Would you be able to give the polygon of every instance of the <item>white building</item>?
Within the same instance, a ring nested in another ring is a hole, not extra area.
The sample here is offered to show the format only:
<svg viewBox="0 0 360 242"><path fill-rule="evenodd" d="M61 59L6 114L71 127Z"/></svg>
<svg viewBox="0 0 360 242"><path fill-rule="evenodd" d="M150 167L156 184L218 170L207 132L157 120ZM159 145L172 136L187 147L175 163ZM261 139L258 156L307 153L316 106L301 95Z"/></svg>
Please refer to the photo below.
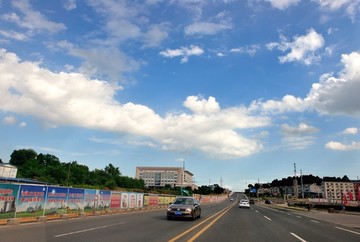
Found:
<svg viewBox="0 0 360 242"><path fill-rule="evenodd" d="M194 188L193 179L193 174L187 170L186 170L181 167L136 167L136 173L135 178L144 180L146 187L164 187L165 185L169 185L173 187L186 187L190 186L190 187Z"/></svg>
<svg viewBox="0 0 360 242"><path fill-rule="evenodd" d="M334 181L325 181L327 182L322 182L322 188L323 198L337 200L342 200L344 195L348 201L355 200L355 194L354 185L352 182Z"/></svg>
<svg viewBox="0 0 360 242"><path fill-rule="evenodd" d="M16 178L18 168L14 166L9 164L1 163L0 164L0 177L7 178Z"/></svg>

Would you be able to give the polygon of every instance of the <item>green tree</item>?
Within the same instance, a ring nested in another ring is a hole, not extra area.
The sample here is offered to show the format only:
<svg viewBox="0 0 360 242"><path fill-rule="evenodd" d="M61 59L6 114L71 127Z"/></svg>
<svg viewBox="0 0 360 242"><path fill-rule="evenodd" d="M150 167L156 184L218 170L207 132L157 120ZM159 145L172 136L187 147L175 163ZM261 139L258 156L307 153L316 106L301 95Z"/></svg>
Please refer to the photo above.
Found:
<svg viewBox="0 0 360 242"><path fill-rule="evenodd" d="M9 163L12 165L19 167L23 165L28 161L32 159L36 159L37 155L37 154L34 150L30 149L22 149L20 150L16 150L10 155L10 159Z"/></svg>

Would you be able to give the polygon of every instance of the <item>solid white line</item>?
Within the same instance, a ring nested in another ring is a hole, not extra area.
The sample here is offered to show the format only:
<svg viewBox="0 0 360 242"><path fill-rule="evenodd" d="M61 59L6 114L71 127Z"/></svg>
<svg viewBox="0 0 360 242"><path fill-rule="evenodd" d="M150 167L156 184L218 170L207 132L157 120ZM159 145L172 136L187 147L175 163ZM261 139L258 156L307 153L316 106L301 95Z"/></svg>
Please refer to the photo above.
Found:
<svg viewBox="0 0 360 242"><path fill-rule="evenodd" d="M97 227L87 229L83 230L76 231L62 234L56 235L53 237L61 237L75 234L82 233L95 230L109 227L121 224L123 224L126 222L120 222L122 223L118 223L110 225Z"/></svg>
<svg viewBox="0 0 360 242"><path fill-rule="evenodd" d="M290 234L297 238L298 239L303 242L305 242L307 241L303 239L297 235L291 232Z"/></svg>
<svg viewBox="0 0 360 242"><path fill-rule="evenodd" d="M314 220L309 220L315 223L320 223L318 221Z"/></svg>
<svg viewBox="0 0 360 242"><path fill-rule="evenodd" d="M272 220L269 218L270 217L265 216L264 217L270 221Z"/></svg>
<svg viewBox="0 0 360 242"><path fill-rule="evenodd" d="M355 231L350 230L339 227L334 227L340 230L346 231L352 233L359 235L360 235L360 233Z"/></svg>

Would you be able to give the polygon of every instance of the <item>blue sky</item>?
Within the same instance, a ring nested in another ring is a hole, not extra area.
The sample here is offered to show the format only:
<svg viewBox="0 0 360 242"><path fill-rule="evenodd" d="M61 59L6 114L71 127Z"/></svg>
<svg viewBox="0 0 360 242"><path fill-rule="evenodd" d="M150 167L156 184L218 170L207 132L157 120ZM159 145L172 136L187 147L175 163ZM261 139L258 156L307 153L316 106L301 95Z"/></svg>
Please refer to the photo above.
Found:
<svg viewBox="0 0 360 242"><path fill-rule="evenodd" d="M7 163L13 150L30 148L40 153L56 155L62 162L76 161L93 169L102 169L110 163L119 168L123 175L135 177L135 166L184 166L195 175L196 185L220 184L233 190L241 190L250 183L267 182L293 175L295 162L298 173L325 176L346 176L356 180L360 173L360 0L246 0L242 1L168 0L126 1L76 0L50 1L24 1L0 1L0 158Z"/></svg>

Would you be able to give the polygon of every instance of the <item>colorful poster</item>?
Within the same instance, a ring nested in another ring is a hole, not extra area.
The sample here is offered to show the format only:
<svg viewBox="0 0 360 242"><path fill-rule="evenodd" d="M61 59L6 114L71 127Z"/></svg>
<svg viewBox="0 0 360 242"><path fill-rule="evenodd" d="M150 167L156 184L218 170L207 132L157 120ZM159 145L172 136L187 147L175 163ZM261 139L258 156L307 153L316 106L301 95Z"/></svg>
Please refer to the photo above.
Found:
<svg viewBox="0 0 360 242"><path fill-rule="evenodd" d="M129 207L131 208L135 208L136 206L136 193L129 193Z"/></svg>
<svg viewBox="0 0 360 242"><path fill-rule="evenodd" d="M66 202L67 198L68 188L62 187L57 187L49 186L47 192L47 194L45 202L45 210L44 215L51 215L62 214L66 213Z"/></svg>
<svg viewBox="0 0 360 242"><path fill-rule="evenodd" d="M85 189L85 202L84 211L87 212L92 211L96 211L98 207L98 198L99 190L89 189Z"/></svg>
<svg viewBox="0 0 360 242"><path fill-rule="evenodd" d="M67 209L71 212L83 212L84 208L84 193L85 195L84 189L78 188L69 188L68 195L67 205Z"/></svg>
<svg viewBox="0 0 360 242"><path fill-rule="evenodd" d="M123 209L127 209L129 206L129 194L127 193L121 193L121 208Z"/></svg>
<svg viewBox="0 0 360 242"><path fill-rule="evenodd" d="M143 206L149 206L149 196L150 198L149 194L144 194L143 201Z"/></svg>
<svg viewBox="0 0 360 242"><path fill-rule="evenodd" d="M158 199L158 195L150 195L149 198L149 206L158 206L158 201L159 203Z"/></svg>
<svg viewBox="0 0 360 242"><path fill-rule="evenodd" d="M121 203L120 205L121 199L121 194L120 192L116 192L112 191L111 194L110 205L110 209L113 210L119 210L121 207Z"/></svg>
<svg viewBox="0 0 360 242"><path fill-rule="evenodd" d="M140 193L138 193L137 196L137 202L136 207L141 208L139 207L143 207L143 202L144 194Z"/></svg>
<svg viewBox="0 0 360 242"><path fill-rule="evenodd" d="M15 217L16 204L16 200L18 193L19 189L19 185L11 184L0 184L0 219L4 219L13 218Z"/></svg>
<svg viewBox="0 0 360 242"><path fill-rule="evenodd" d="M42 216L44 211L45 198L46 194L47 187L43 186L21 185L17 203L16 212L15 218L24 217L35 217Z"/></svg>
<svg viewBox="0 0 360 242"><path fill-rule="evenodd" d="M108 210L110 206L110 201L111 191L109 190L100 190L99 195L99 201L98 210Z"/></svg>

